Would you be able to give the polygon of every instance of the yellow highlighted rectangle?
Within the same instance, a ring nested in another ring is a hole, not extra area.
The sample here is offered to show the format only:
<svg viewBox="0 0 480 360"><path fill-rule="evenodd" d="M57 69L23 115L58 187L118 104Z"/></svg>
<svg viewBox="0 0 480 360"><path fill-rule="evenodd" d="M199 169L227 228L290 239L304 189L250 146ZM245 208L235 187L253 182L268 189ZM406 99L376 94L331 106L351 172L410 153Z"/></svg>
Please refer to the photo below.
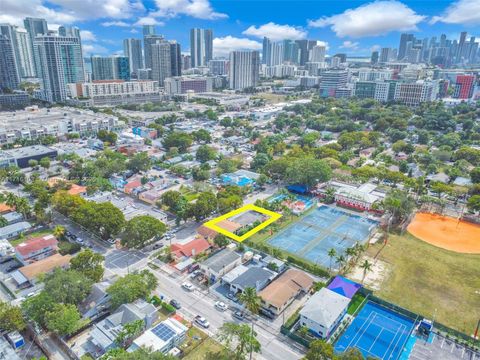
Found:
<svg viewBox="0 0 480 360"><path fill-rule="evenodd" d="M251 236L279 219L282 215L278 213L256 206L252 204L248 204L238 209L234 210L216 218L204 223L204 226L224 235L236 241L241 242L245 240ZM269 218L256 227L250 230L246 233L241 236L237 235L218 226L217 224L222 221L230 218L235 215L243 213L249 211L253 211L269 216Z"/></svg>

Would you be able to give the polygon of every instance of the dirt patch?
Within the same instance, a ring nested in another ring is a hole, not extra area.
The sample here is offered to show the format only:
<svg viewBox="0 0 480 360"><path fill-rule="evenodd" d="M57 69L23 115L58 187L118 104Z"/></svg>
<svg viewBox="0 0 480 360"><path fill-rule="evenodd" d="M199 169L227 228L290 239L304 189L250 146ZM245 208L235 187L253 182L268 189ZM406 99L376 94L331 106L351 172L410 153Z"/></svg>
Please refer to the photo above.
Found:
<svg viewBox="0 0 480 360"><path fill-rule="evenodd" d="M358 262L356 267L352 269L348 276L352 280L356 281L360 283L362 281L364 273L363 269L359 266L367 259L372 265L372 269L366 274L363 284L368 288L372 290L377 291L381 289L381 286L384 280L388 278L391 271L391 266L387 263L383 261L367 256L363 256Z"/></svg>

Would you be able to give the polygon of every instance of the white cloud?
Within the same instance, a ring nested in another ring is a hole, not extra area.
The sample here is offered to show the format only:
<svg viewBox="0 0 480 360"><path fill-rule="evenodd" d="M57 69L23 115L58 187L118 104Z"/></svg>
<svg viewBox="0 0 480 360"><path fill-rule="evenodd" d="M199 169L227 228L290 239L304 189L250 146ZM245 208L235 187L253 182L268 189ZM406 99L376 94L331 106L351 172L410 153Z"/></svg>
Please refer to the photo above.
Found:
<svg viewBox="0 0 480 360"><path fill-rule="evenodd" d="M37 17L44 18L49 22L64 24L69 24L77 19L75 14L59 10L52 9L44 6L42 0L0 0L1 5L0 8L0 23L7 23L20 26L23 26L23 19L26 17Z"/></svg>
<svg viewBox="0 0 480 360"><path fill-rule="evenodd" d="M329 43L325 41L317 41L317 45L319 46L323 46L327 49L325 50L329 50Z"/></svg>
<svg viewBox="0 0 480 360"><path fill-rule="evenodd" d="M346 49L355 50L359 48L359 42L354 42L347 40L348 41L344 41L340 47L341 48Z"/></svg>
<svg viewBox="0 0 480 360"><path fill-rule="evenodd" d="M150 16L146 16L148 17L142 17L138 19L134 26L153 25L159 26L163 26L164 24L163 22L159 21L154 18Z"/></svg>
<svg viewBox="0 0 480 360"><path fill-rule="evenodd" d="M118 19L131 17L135 11L138 11L138 1L120 0L100 0L102 1L94 0L49 0L50 3L60 6L64 11L72 13L80 19L105 18L113 18Z"/></svg>
<svg viewBox="0 0 480 360"><path fill-rule="evenodd" d="M444 14L440 16L436 16L432 18L431 23L442 22L450 24L475 25L480 25L480 0L460 0L457 2L452 4L445 10Z"/></svg>
<svg viewBox="0 0 480 360"><path fill-rule="evenodd" d="M156 0L155 2L158 10L154 14L154 16L171 18L180 15L187 15L195 18L212 20L225 18L229 17L226 14L215 12L208 0Z"/></svg>
<svg viewBox="0 0 480 360"><path fill-rule="evenodd" d="M102 26L107 27L117 26L118 27L129 27L132 25L123 21L108 21L106 22L101 23Z"/></svg>
<svg viewBox="0 0 480 360"><path fill-rule="evenodd" d="M426 17L415 13L414 11L399 1L393 0L372 2L353 9L349 9L340 14L309 21L309 26L314 27L329 27L340 37L344 37L348 36L354 38L382 35L392 31L410 31L417 30L417 24L424 20Z"/></svg>
<svg viewBox="0 0 480 360"><path fill-rule="evenodd" d="M382 50L381 49L381 46L379 45L373 45L370 49L371 52L378 51Z"/></svg>
<svg viewBox="0 0 480 360"><path fill-rule="evenodd" d="M277 41L285 39L289 39L294 40L303 39L307 37L307 32L301 28L296 27L288 25L281 25L270 22L260 26L258 28L254 26L250 26L247 30L243 31L243 34L253 36L260 38L267 37L273 41Z"/></svg>
<svg viewBox="0 0 480 360"><path fill-rule="evenodd" d="M83 42L84 41L96 41L96 37L94 33L92 31L86 30L81 30L80 32L80 36Z"/></svg>
<svg viewBox="0 0 480 360"><path fill-rule="evenodd" d="M83 52L84 56L89 56L99 54L106 54L108 53L108 49L100 45L96 44L83 44L82 47Z"/></svg>
<svg viewBox="0 0 480 360"><path fill-rule="evenodd" d="M213 51L216 56L225 56L229 54L229 52L236 50L258 50L262 48L262 44L259 42L245 38L240 38L232 37L231 35L221 38L213 38Z"/></svg>

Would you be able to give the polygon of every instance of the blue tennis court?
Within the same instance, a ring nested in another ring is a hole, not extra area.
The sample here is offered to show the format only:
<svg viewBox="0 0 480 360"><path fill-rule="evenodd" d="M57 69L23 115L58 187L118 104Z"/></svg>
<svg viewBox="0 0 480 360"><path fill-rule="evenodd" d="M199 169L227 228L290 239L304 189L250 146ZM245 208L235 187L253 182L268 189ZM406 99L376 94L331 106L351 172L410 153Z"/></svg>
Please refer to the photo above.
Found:
<svg viewBox="0 0 480 360"><path fill-rule="evenodd" d="M368 239L371 232L377 225L377 222L369 219L327 206L321 206L291 225L284 229L269 240L269 244L296 255L304 258L323 267L329 267L330 263L330 258L328 255L328 251L333 248L336 250L337 255L343 255L347 248L354 246L357 243L365 243ZM334 268L336 263L332 263Z"/></svg>
<svg viewBox="0 0 480 360"><path fill-rule="evenodd" d="M335 344L335 351L339 352L343 352L350 348L355 347L359 349L365 357L370 356L384 360L397 360L401 354L403 349L414 326L413 321L395 312L370 301L369 300L360 311L357 316Z"/></svg>

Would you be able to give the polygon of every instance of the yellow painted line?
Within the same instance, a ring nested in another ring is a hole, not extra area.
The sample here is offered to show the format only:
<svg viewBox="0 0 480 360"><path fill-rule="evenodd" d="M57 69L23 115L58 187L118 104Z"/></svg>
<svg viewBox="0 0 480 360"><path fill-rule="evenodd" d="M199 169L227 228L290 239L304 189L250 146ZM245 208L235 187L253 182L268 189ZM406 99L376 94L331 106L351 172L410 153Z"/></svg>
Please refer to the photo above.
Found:
<svg viewBox="0 0 480 360"><path fill-rule="evenodd" d="M258 232L279 219L282 215L278 213L256 206L252 204L249 204L237 209L229 212L223 215L204 223L204 226L224 235L236 241L241 242ZM230 218L235 215L243 213L249 211L253 211L269 216L269 218L256 227L250 230L246 233L241 236L235 234L222 228L217 225L219 222Z"/></svg>

